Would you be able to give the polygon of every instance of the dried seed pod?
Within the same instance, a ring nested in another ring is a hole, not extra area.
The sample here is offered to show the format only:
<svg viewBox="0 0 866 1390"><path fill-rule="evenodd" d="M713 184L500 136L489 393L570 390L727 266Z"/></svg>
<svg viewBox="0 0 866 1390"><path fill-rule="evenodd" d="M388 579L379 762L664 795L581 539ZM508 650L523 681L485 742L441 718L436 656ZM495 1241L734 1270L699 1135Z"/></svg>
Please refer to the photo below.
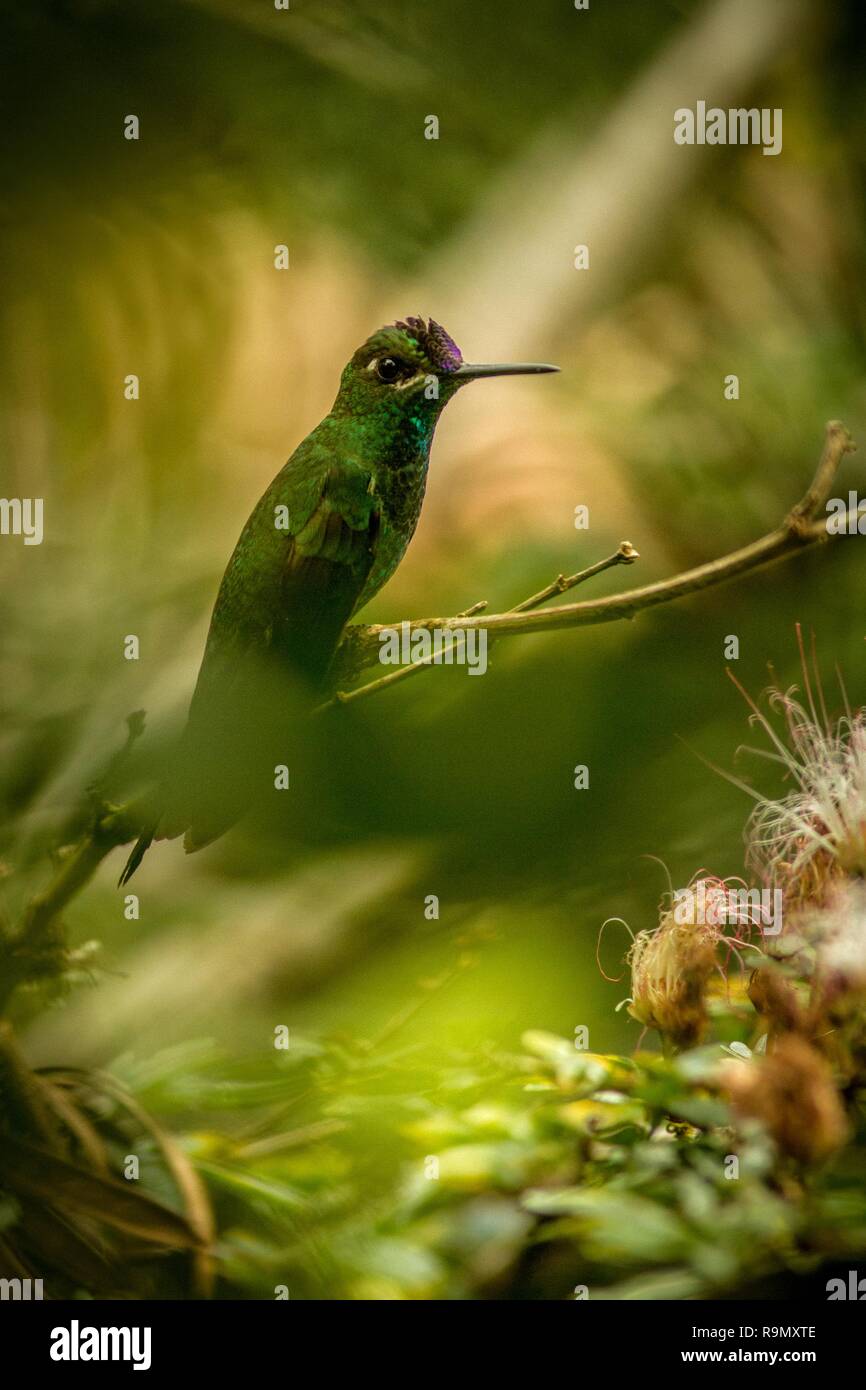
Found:
<svg viewBox="0 0 866 1390"><path fill-rule="evenodd" d="M765 1057L745 1061L726 1061L719 1067L722 1086L730 1093L735 1113L741 1117L759 1120L771 1135L782 1153L805 1165L820 1163L842 1146L848 1134L847 1120L830 1068L822 1056L802 1038L792 1033L785 1035Z"/></svg>
<svg viewBox="0 0 866 1390"><path fill-rule="evenodd" d="M758 967L752 975L748 987L749 997L757 1012L766 1020L771 1034L802 1031L806 1025L805 1015L793 984L772 965Z"/></svg>

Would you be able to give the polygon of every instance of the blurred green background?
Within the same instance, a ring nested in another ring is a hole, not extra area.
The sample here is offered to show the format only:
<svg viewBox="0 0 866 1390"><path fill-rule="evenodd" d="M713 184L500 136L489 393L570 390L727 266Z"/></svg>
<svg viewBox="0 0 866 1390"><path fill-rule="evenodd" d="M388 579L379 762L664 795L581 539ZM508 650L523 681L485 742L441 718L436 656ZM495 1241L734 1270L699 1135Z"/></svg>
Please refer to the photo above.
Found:
<svg viewBox="0 0 866 1390"><path fill-rule="evenodd" d="M438 5L295 0L286 13L261 0L36 0L5 11L0 418L3 495L45 497L45 544L0 540L0 841L9 914L37 882L82 792L122 741L126 714L146 708L149 732L136 751L135 781L143 783L185 714L219 577L246 515L287 455L329 408L345 358L381 322L420 312L442 321L470 359L537 358L562 365L556 380L482 383L461 394L439 425L423 519L402 567L365 616L377 621L456 612L483 598L495 613L631 539L642 560L593 581L593 596L649 581L719 555L775 526L809 483L828 417L866 434L863 256L866 107L862 6L785 0L575 7L566 0L442 0ZM739 636L738 678L757 695L771 661L784 684L796 677L795 621L814 631L825 671L842 668L852 700L863 700L863 559L854 539L623 624L499 643L483 681L443 667L323 722L310 734L283 823L240 828L192 859L176 843L156 845L134 881L141 919L125 921L116 854L66 915L73 940L101 940L100 969L48 1010L36 994L17 1005L32 1059L101 1065L212 1037L228 1058L272 1057L275 1024L317 1037L390 1038L440 1049L513 1046L524 1028L589 1028L593 1050L631 1049L640 1029L614 1007L627 990L598 974L595 943L605 918L652 926L667 867L677 887L698 871L740 873L748 799L703 762L753 773L736 755L748 712L725 676L724 639ZM696 103L783 108L784 152L675 145L672 112ZM612 975L627 937L609 933L602 954ZM857 454L844 465L842 496L862 479ZM127 633L141 638L140 660L122 658ZM589 790L573 789L574 765L590 767ZM140 400L124 399L126 374L140 375ZM122 138L127 114L139 115L140 140ZM723 398L726 374L739 375L740 400ZM290 269L274 269L274 246L289 245ZM589 245L590 270L574 269L576 244ZM423 138L427 115L439 116L439 141ZM590 507L590 529L574 529L577 505Z"/></svg>

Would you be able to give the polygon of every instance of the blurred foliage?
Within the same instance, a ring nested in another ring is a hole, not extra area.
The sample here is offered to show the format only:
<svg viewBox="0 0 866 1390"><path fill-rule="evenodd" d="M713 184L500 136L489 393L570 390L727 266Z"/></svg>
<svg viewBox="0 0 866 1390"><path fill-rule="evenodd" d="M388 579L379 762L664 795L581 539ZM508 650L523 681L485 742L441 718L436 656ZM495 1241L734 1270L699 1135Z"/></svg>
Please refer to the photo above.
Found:
<svg viewBox="0 0 866 1390"><path fill-rule="evenodd" d="M180 1147L111 1077L55 1068L33 1072L20 1055L8 1024L1 1024L0 1039L0 1278L41 1280L47 1297L163 1297L208 1296L213 1289L211 1245L214 1233L210 1206L202 1180ZM144 1193L136 1189L140 1178L144 1179Z"/></svg>
<svg viewBox="0 0 866 1390"><path fill-rule="evenodd" d="M623 1298L715 1297L748 1288L794 1292L796 1281L835 1261L856 1260L866 1253L866 1164L862 1118L855 1143L834 1166L802 1185L794 1171L780 1170L777 1152L758 1123L734 1141L728 1108L710 1083L721 1052L716 1044L666 1060L656 1055L602 1056L577 1050L573 1040L530 1031L516 1056L490 1048L449 1052L292 1039L290 1050L269 1067L234 1062L212 1044L190 1045L120 1069L144 1100L179 1127L193 1114L198 1126L185 1142L214 1197L221 1232L217 1252L224 1285L249 1297L273 1298L280 1285L294 1298L568 1298L576 1296ZM726 1031L742 1031L743 1011ZM732 1143L740 1166L732 1181Z"/></svg>

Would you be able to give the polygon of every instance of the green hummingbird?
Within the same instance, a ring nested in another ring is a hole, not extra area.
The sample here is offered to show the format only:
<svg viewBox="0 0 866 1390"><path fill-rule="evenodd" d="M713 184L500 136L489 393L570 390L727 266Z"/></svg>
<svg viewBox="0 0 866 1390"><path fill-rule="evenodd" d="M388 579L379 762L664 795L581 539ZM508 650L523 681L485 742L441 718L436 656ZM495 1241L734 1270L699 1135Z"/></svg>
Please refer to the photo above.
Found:
<svg viewBox="0 0 866 1390"><path fill-rule="evenodd" d="M391 577L407 549L421 513L434 430L442 409L464 384L486 377L557 372L547 364L467 364L451 336L433 320L411 317L376 331L349 359L332 410L299 446L260 499L244 527L221 582L185 730L157 801L122 873L121 885L131 877L153 839L183 837L187 853L204 847L242 816L256 777L273 776L279 724L286 720L285 680L302 687L307 702L323 686L346 623Z"/></svg>

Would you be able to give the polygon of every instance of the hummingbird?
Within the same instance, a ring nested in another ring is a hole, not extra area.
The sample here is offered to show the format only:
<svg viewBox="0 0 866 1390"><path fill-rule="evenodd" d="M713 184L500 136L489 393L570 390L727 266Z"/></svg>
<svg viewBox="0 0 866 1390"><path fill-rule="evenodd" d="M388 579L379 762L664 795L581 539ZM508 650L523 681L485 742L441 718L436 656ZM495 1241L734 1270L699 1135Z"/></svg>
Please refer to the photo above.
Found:
<svg viewBox="0 0 866 1390"><path fill-rule="evenodd" d="M466 384L484 378L557 372L558 367L542 363L470 364L441 324L409 316L372 334L354 353L342 373L339 390L330 412L298 447L255 506L242 531L220 584L186 726L171 765L119 882L128 882L153 840L184 836L184 850L191 853L216 839L243 815L251 780L272 773L285 680L310 700L327 685L329 669L347 621L390 579L408 547L421 513L434 430L445 404Z"/></svg>

